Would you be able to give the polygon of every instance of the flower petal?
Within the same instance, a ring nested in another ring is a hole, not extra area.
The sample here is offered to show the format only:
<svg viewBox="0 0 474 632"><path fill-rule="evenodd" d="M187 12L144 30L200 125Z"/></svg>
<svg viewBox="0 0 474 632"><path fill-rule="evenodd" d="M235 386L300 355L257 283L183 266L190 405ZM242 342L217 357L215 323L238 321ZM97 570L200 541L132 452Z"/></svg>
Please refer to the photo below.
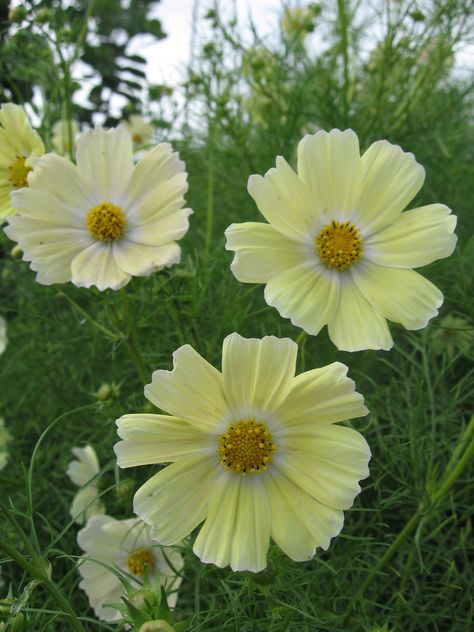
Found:
<svg viewBox="0 0 474 632"><path fill-rule="evenodd" d="M368 463L370 456L370 448L361 434L350 428L334 425L320 425L317 430L306 436L285 437L284 445L279 445L275 465L281 473L319 502L336 509L347 509L352 506L354 499L361 489L357 481L369 476Z"/></svg>
<svg viewBox="0 0 474 632"><path fill-rule="evenodd" d="M134 497L134 512L143 520L152 527L151 536L161 544L170 545L175 544L190 533L206 517L208 504L214 484L213 480L218 473L218 464L217 457L211 456L203 451L199 454L189 455L184 457L160 471L139 488Z"/></svg>
<svg viewBox="0 0 474 632"><path fill-rule="evenodd" d="M299 243L285 237L270 225L262 223L247 222L243 223L230 225L225 232L227 240L225 248L236 253L230 269L239 281L249 283L266 283L274 276L302 263L306 259Z"/></svg>
<svg viewBox="0 0 474 632"><path fill-rule="evenodd" d="M80 177L84 182L89 190L94 192L93 205L108 201L122 206L125 200L133 170L133 151L131 137L122 126L106 130L100 127L86 131L79 136L77 141L76 158L77 166Z"/></svg>
<svg viewBox="0 0 474 632"><path fill-rule="evenodd" d="M295 371L298 346L289 338L279 339L273 336L267 336L260 339L246 339L236 333L226 337L223 343L222 368L224 388L226 396L234 420L255 415L262 411L269 411L275 409L278 405L288 394Z"/></svg>
<svg viewBox="0 0 474 632"><path fill-rule="evenodd" d="M328 133L322 130L313 135L305 135L298 145L298 173L310 190L316 207L323 213L327 215L327 220L338 219L349 219L352 215L361 187L363 174L357 135L350 129L343 131L334 128Z"/></svg>
<svg viewBox="0 0 474 632"><path fill-rule="evenodd" d="M362 230L364 237L380 230L398 218L400 214L421 188L425 178L425 169L417 163L413 154L404 152L400 147L391 144L384 140L380 140L372 144L362 156L362 161L364 173L363 185L357 205L359 217L358 222L358 228Z"/></svg>
<svg viewBox="0 0 474 632"><path fill-rule="evenodd" d="M390 268L366 262L354 268L352 274L355 282L360 291L376 310L386 318L392 321L400 323L408 329L415 330L423 328L428 324L429 320L438 314L438 308L443 304L443 294L430 282L414 270Z"/></svg>
<svg viewBox="0 0 474 632"><path fill-rule="evenodd" d="M233 571L247 571L258 572L266 568L270 533L270 509L266 493L261 480L256 476L244 476L226 473L219 477L210 500L207 518L196 539L193 549L202 562L215 564L220 567L229 565Z"/></svg>
<svg viewBox="0 0 474 632"><path fill-rule="evenodd" d="M390 267L409 268L424 266L436 260L449 256L454 250L457 239L453 232L455 228L457 218L451 214L451 210L447 206L440 204L432 204L402 213L397 220L379 232L368 237L364 242L364 256L374 263Z"/></svg>
<svg viewBox="0 0 474 632"><path fill-rule="evenodd" d="M113 250L116 263L119 268L125 273L135 276L146 276L152 273L172 266L180 261L181 255L181 248L175 243L169 243L165 245L151 246L136 243L127 239L124 239L113 244Z"/></svg>
<svg viewBox="0 0 474 632"><path fill-rule="evenodd" d="M265 289L265 299L268 305L275 307L282 317L291 319L293 325L300 327L310 334L316 335L324 325L328 323L334 316L339 300L339 279L338 274L325 269L313 262L307 262L277 274L270 279Z"/></svg>
<svg viewBox="0 0 474 632"><path fill-rule="evenodd" d="M363 416L368 413L362 395L355 391L355 382L347 376L348 367L341 363L335 362L329 365L302 373L294 378L290 393L275 413L275 432L276 436L318 433L321 425L334 423Z"/></svg>
<svg viewBox="0 0 474 632"><path fill-rule="evenodd" d="M101 242L97 242L92 244L77 255L71 263L72 281L76 286L90 288L93 284L101 291L109 288L117 290L124 286L130 280L131 275L122 270L118 265L114 253L113 244L105 244Z"/></svg>
<svg viewBox="0 0 474 632"><path fill-rule="evenodd" d="M292 559L296 561L306 561L312 558L317 547L321 547L326 550L329 546L331 538L335 537L342 529L344 517L342 511L325 505L316 500L302 489L280 473L274 468L270 468L262 479L267 493L271 511L271 537L282 550Z"/></svg>
<svg viewBox="0 0 474 632"><path fill-rule="evenodd" d="M129 240L145 245L154 246L166 245L174 241L181 239L186 233L189 227L189 222L188 217L192 214L192 210L188 208L181 209L174 204L163 209L156 210L155 214L150 215L150 218L140 224L140 220L135 226L130 227L126 235Z"/></svg>
<svg viewBox="0 0 474 632"><path fill-rule="evenodd" d="M130 414L121 416L116 422L118 434L123 441L118 442L114 447L118 466L122 468L133 467L141 465L172 462L187 454L191 454L196 450L206 447L207 443L207 436L194 428L187 423L175 417L150 414Z"/></svg>
<svg viewBox="0 0 474 632"><path fill-rule="evenodd" d="M385 319L364 297L350 277L346 274L341 284L339 305L334 318L328 324L328 332L332 341L339 350L354 351L366 349L382 349L387 350L392 347L393 341Z"/></svg>
<svg viewBox="0 0 474 632"><path fill-rule="evenodd" d="M226 416L228 409L224 394L224 388L222 375L189 345L184 345L173 353L173 371L158 370L153 373L151 384L145 385L145 395L154 405L171 414L188 422L203 432L215 432L224 431L223 420Z"/></svg>

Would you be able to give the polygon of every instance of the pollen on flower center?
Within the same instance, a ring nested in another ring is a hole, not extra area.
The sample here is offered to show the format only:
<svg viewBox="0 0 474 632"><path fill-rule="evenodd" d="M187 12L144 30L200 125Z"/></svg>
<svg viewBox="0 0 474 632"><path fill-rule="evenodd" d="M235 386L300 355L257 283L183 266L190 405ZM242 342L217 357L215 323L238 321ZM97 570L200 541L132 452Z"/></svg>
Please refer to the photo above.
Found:
<svg viewBox="0 0 474 632"><path fill-rule="evenodd" d="M127 559L127 566L130 573L135 576L144 576L145 565L149 573L153 569L155 562L154 554L150 549L140 548L129 555Z"/></svg>
<svg viewBox="0 0 474 632"><path fill-rule="evenodd" d="M136 143L141 143L143 139L141 134L137 132L132 135L132 140Z"/></svg>
<svg viewBox="0 0 474 632"><path fill-rule="evenodd" d="M271 434L264 423L258 422L254 418L244 420L240 420L236 423L228 426L226 433L220 436L218 451L221 461L221 465L227 470L242 474L248 474L260 472L266 470L274 455L276 447Z"/></svg>
<svg viewBox="0 0 474 632"><path fill-rule="evenodd" d="M334 220L321 230L315 239L318 254L322 262L328 267L343 270L355 263L360 257L362 253L362 240L359 231L355 225L350 222L341 222Z"/></svg>
<svg viewBox="0 0 474 632"><path fill-rule="evenodd" d="M13 164L9 168L10 174L9 179L12 183L14 187L19 188L28 186L27 178L28 174L33 169L30 167L25 165L25 157L21 156L17 156L17 158Z"/></svg>
<svg viewBox="0 0 474 632"><path fill-rule="evenodd" d="M85 224L92 236L101 241L108 242L117 240L121 238L124 232L127 223L126 216L121 207L106 201L90 209L86 218Z"/></svg>

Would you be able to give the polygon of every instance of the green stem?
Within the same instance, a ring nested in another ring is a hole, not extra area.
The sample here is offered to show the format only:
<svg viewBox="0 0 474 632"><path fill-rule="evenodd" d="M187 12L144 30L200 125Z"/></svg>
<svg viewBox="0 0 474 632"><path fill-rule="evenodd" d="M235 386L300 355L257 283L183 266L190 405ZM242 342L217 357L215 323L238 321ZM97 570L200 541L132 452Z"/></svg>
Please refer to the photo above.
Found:
<svg viewBox="0 0 474 632"><path fill-rule="evenodd" d="M353 609L356 601L361 598L378 574L388 563L393 558L407 538L413 531L424 517L433 510L436 506L447 494L465 469L470 459L474 453L474 437L470 442L457 462L453 467L447 469L444 477L435 491L431 495L428 499L421 502L416 511L405 525L383 556L379 560L370 570L368 575L360 587L347 609L343 621L343 625L347 624ZM453 456L460 454L459 445L463 446L474 429L474 416L473 416L453 452ZM452 457L449 463L452 464L453 458Z"/></svg>
<svg viewBox="0 0 474 632"><path fill-rule="evenodd" d="M338 7L339 19L341 34L341 42L343 61L344 87L343 91L344 101L344 110L345 122L347 125L348 119L350 96L349 58L348 41L348 19L346 9L346 0L338 0Z"/></svg>
<svg viewBox="0 0 474 632"><path fill-rule="evenodd" d="M25 571L31 575L35 579L41 582L54 600L62 610L64 615L67 615L69 624L75 632L86 632L77 616L67 600L46 573L35 565L30 562L13 547L9 544L0 540L0 548ZM35 556L35 561L41 560L44 567L45 561Z"/></svg>
<svg viewBox="0 0 474 632"><path fill-rule="evenodd" d="M205 241L204 251L206 258L209 253L211 245L213 233L214 215L214 162L213 151L214 141L213 143L214 136L213 123L211 123L209 131L209 153L208 157L209 163L208 169L207 188L206 226Z"/></svg>
<svg viewBox="0 0 474 632"><path fill-rule="evenodd" d="M127 295L125 290L121 291L123 302L123 314L128 330L125 339L125 343L130 356L135 365L139 378L143 385L149 381L149 371L145 363L141 350L135 324L135 320L132 313Z"/></svg>
<svg viewBox="0 0 474 632"><path fill-rule="evenodd" d="M295 342L298 346L302 344L306 339L308 335L306 331L302 330L298 335Z"/></svg>
<svg viewBox="0 0 474 632"><path fill-rule="evenodd" d="M66 299L73 308L87 320L101 333L112 340L117 341L120 337L120 333L115 333L111 331L102 325L97 321L85 310L75 301L64 292L61 290L57 290L59 295Z"/></svg>

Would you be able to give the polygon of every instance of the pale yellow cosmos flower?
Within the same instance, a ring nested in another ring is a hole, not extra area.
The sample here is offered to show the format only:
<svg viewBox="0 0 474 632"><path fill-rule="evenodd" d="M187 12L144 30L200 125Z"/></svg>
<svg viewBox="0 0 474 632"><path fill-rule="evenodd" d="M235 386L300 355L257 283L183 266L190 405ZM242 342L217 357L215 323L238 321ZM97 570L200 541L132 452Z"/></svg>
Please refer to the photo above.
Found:
<svg viewBox="0 0 474 632"><path fill-rule="evenodd" d="M4 419L0 416L0 470L4 469L7 463L9 458L9 454L7 445L12 438L11 435L6 428Z"/></svg>
<svg viewBox="0 0 474 632"><path fill-rule="evenodd" d="M134 145L137 149L148 146L151 143L154 129L152 124L139 115L135 114L130 116L127 120L122 121L122 125L127 129L132 138Z"/></svg>
<svg viewBox="0 0 474 632"><path fill-rule="evenodd" d="M187 175L182 162L169 144L162 143L150 150L134 165L132 139L124 128L106 130L99 127L82 133L77 140L75 164L63 157L47 153L38 162L29 180L29 187L12 193L12 203L18 212L9 218L5 233L20 244L24 260L31 261L31 268L37 272L37 281L46 285L71 281L77 286L89 288L94 285L100 290L121 288L134 276L145 276L179 262L182 251L176 242L188 231L190 209L182 209L187 188Z"/></svg>
<svg viewBox="0 0 474 632"><path fill-rule="evenodd" d="M85 553L81 558L78 569L82 579L79 586L87 595L91 606L99 619L109 621L121 619L120 611L104 604L121 603L121 596L128 596L125 589L114 571L121 571L137 590L142 586L145 570L152 585L158 583L166 588L168 605L173 609L177 600L177 590L182 580L180 575L183 565L182 556L176 548L162 548L150 539L150 528L139 519L117 520L107 515L90 517L85 527L78 532L77 540L80 547Z"/></svg>
<svg viewBox="0 0 474 632"><path fill-rule="evenodd" d="M10 192L28 186L28 174L32 171L34 158L44 153L44 144L37 132L32 128L26 113L21 106L10 103L1 104L0 111L0 222L13 211L10 201Z"/></svg>
<svg viewBox="0 0 474 632"><path fill-rule="evenodd" d="M304 137L298 145L298 168L296 174L283 157L277 157L276 168L270 169L264 177L252 174L247 187L268 224L252 222L231 225L226 231L227 241L226 248L236 252L231 269L238 280L247 283L265 283L265 301L295 325L315 336L327 323L330 338L339 349L350 351L366 349L391 349L393 342L386 319L402 324L407 329L421 329L436 315L444 297L434 285L412 269L423 266L451 254L457 241L454 232L456 220L447 206L437 203L402 212L422 186L426 174L413 155L385 141L376 141L360 157L358 138L352 130L340 131L336 129L329 133L322 131Z"/></svg>
<svg viewBox="0 0 474 632"><path fill-rule="evenodd" d="M360 491L359 480L368 476L369 447L360 433L336 423L368 413L352 380L346 377L347 366L336 363L295 376L297 345L288 338L246 339L235 333L225 339L223 345L222 373L209 364L188 344L174 352L174 367L172 371L159 370L153 373L152 382L145 387L145 395L156 406L172 415L126 414L117 421L119 436L123 439L114 447L120 468L150 464L171 463L148 480L137 492L134 499L134 512L151 526L151 537L167 546L178 542L204 521L194 545L194 551L203 562L256 572L266 568L270 536L291 559L302 561L311 559L317 547L328 548L331 538L339 533L343 524L343 510L349 508Z"/></svg>
<svg viewBox="0 0 474 632"><path fill-rule="evenodd" d="M70 450L76 458L69 462L66 472L72 483L81 488L74 497L70 510L71 517L77 524L84 524L89 517L99 514L105 514L105 506L100 497L100 492L96 476L100 472L100 468L97 456L92 446L88 445L83 448L75 447Z"/></svg>
<svg viewBox="0 0 474 632"><path fill-rule="evenodd" d="M0 356L4 352L6 348L8 343L7 328L7 323L4 317L0 316Z"/></svg>
<svg viewBox="0 0 474 632"><path fill-rule="evenodd" d="M74 146L74 141L80 130L79 123L76 121L71 121L71 139L69 133L69 126L68 121L63 119L58 121L53 125L52 132L52 143L54 148L57 153L63 156L69 157L71 150Z"/></svg>

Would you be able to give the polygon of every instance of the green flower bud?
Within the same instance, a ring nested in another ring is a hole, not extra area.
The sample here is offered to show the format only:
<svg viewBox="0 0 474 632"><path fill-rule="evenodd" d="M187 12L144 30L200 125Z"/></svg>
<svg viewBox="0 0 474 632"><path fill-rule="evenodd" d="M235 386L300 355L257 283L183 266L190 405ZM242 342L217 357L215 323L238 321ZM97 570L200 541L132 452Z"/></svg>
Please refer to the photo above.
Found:
<svg viewBox="0 0 474 632"><path fill-rule="evenodd" d="M140 627L139 632L174 632L174 628L166 621L162 619L158 620L150 621L145 623Z"/></svg>

